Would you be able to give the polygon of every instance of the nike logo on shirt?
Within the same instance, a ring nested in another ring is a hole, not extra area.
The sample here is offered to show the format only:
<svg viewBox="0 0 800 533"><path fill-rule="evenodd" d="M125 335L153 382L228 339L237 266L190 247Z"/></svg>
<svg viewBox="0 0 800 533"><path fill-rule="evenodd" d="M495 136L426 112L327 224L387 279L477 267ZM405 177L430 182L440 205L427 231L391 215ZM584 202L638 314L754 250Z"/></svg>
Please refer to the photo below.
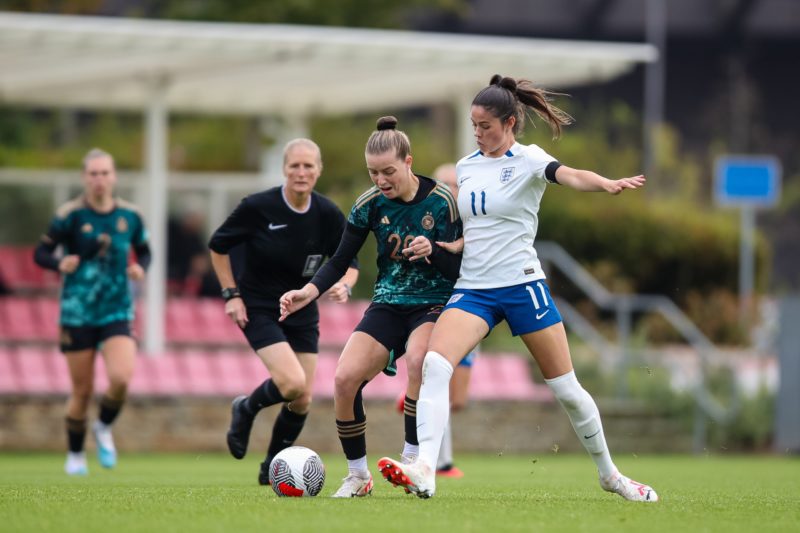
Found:
<svg viewBox="0 0 800 533"><path fill-rule="evenodd" d="M276 230L281 229L287 227L288 224L284 224L278 225L271 223L270 223L268 227L271 230Z"/></svg>
<svg viewBox="0 0 800 533"><path fill-rule="evenodd" d="M547 309L547 310L540 314L538 313L535 315L537 320L539 320L544 317L548 312L549 314L550 309Z"/></svg>

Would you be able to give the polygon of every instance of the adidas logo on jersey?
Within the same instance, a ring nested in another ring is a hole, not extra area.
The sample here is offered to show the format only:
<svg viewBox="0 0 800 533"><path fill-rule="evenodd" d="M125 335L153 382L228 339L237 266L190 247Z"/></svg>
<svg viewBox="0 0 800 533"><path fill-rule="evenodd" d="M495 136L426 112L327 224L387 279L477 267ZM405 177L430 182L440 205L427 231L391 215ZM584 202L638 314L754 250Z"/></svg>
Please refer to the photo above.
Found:
<svg viewBox="0 0 800 533"><path fill-rule="evenodd" d="M390 221L388 217L387 216L383 216L380 221L381 223L386 225L390 224Z"/></svg>

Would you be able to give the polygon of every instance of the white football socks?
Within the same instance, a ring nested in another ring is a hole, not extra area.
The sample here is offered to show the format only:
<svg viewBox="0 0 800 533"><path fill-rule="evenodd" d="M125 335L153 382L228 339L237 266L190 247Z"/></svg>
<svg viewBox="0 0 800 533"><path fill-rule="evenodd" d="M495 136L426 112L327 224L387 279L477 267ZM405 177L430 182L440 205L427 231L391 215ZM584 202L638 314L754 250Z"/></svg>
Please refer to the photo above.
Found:
<svg viewBox="0 0 800 533"><path fill-rule="evenodd" d="M416 458L419 454L419 445L413 445L407 442L404 442L404 448L403 446L402 456L408 458Z"/></svg>
<svg viewBox="0 0 800 533"><path fill-rule="evenodd" d="M437 352L429 351L425 357L422 370L422 383L419 399L417 403L417 433L419 444L419 460L424 462L430 469L435 469L444 430L448 422L450 408L449 397L449 385L453 372L453 367L448 360Z"/></svg>
<svg viewBox="0 0 800 533"><path fill-rule="evenodd" d="M450 421L448 421L444 431L441 445L436 466L437 470L449 466L453 465L452 434Z"/></svg>
<svg viewBox="0 0 800 533"><path fill-rule="evenodd" d="M590 394L582 388L575 375L574 370L553 379L545 379L545 381L567 413L574 429L583 445L595 462L601 477L606 478L614 474L617 470L612 460L605 440L598 408Z"/></svg>
<svg viewBox="0 0 800 533"><path fill-rule="evenodd" d="M351 460L347 459L348 465L349 474L354 474L364 479L369 477L369 472L367 460L367 456L360 457L362 458Z"/></svg>

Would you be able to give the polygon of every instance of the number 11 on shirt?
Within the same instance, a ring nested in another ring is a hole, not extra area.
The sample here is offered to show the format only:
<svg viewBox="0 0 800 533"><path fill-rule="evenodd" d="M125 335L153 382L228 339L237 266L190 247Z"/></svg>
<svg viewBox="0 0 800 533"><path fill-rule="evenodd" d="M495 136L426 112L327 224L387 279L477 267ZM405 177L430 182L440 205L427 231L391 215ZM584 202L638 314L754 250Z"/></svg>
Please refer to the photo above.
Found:
<svg viewBox="0 0 800 533"><path fill-rule="evenodd" d="M480 208L482 214L485 215L487 214L485 209L486 195L485 191L481 191L480 194L481 197ZM469 194L471 194L471 207L473 215L477 216L476 205L476 195L474 191Z"/></svg>

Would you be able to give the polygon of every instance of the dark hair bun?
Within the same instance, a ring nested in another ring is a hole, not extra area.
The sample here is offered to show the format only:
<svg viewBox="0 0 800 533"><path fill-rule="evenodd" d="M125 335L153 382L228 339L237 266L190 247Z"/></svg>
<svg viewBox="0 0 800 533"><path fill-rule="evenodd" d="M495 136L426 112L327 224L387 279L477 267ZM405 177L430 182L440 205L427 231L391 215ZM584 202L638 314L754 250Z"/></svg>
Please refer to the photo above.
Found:
<svg viewBox="0 0 800 533"><path fill-rule="evenodd" d="M503 77L499 82L500 86L512 92L512 93L516 91L517 85L516 81L512 78L508 77Z"/></svg>
<svg viewBox="0 0 800 533"><path fill-rule="evenodd" d="M392 130L396 129L398 121L394 116L384 116L377 120L377 131L386 130Z"/></svg>
<svg viewBox="0 0 800 533"><path fill-rule="evenodd" d="M494 74L490 80L489 85L498 85L503 77L498 74Z"/></svg>

